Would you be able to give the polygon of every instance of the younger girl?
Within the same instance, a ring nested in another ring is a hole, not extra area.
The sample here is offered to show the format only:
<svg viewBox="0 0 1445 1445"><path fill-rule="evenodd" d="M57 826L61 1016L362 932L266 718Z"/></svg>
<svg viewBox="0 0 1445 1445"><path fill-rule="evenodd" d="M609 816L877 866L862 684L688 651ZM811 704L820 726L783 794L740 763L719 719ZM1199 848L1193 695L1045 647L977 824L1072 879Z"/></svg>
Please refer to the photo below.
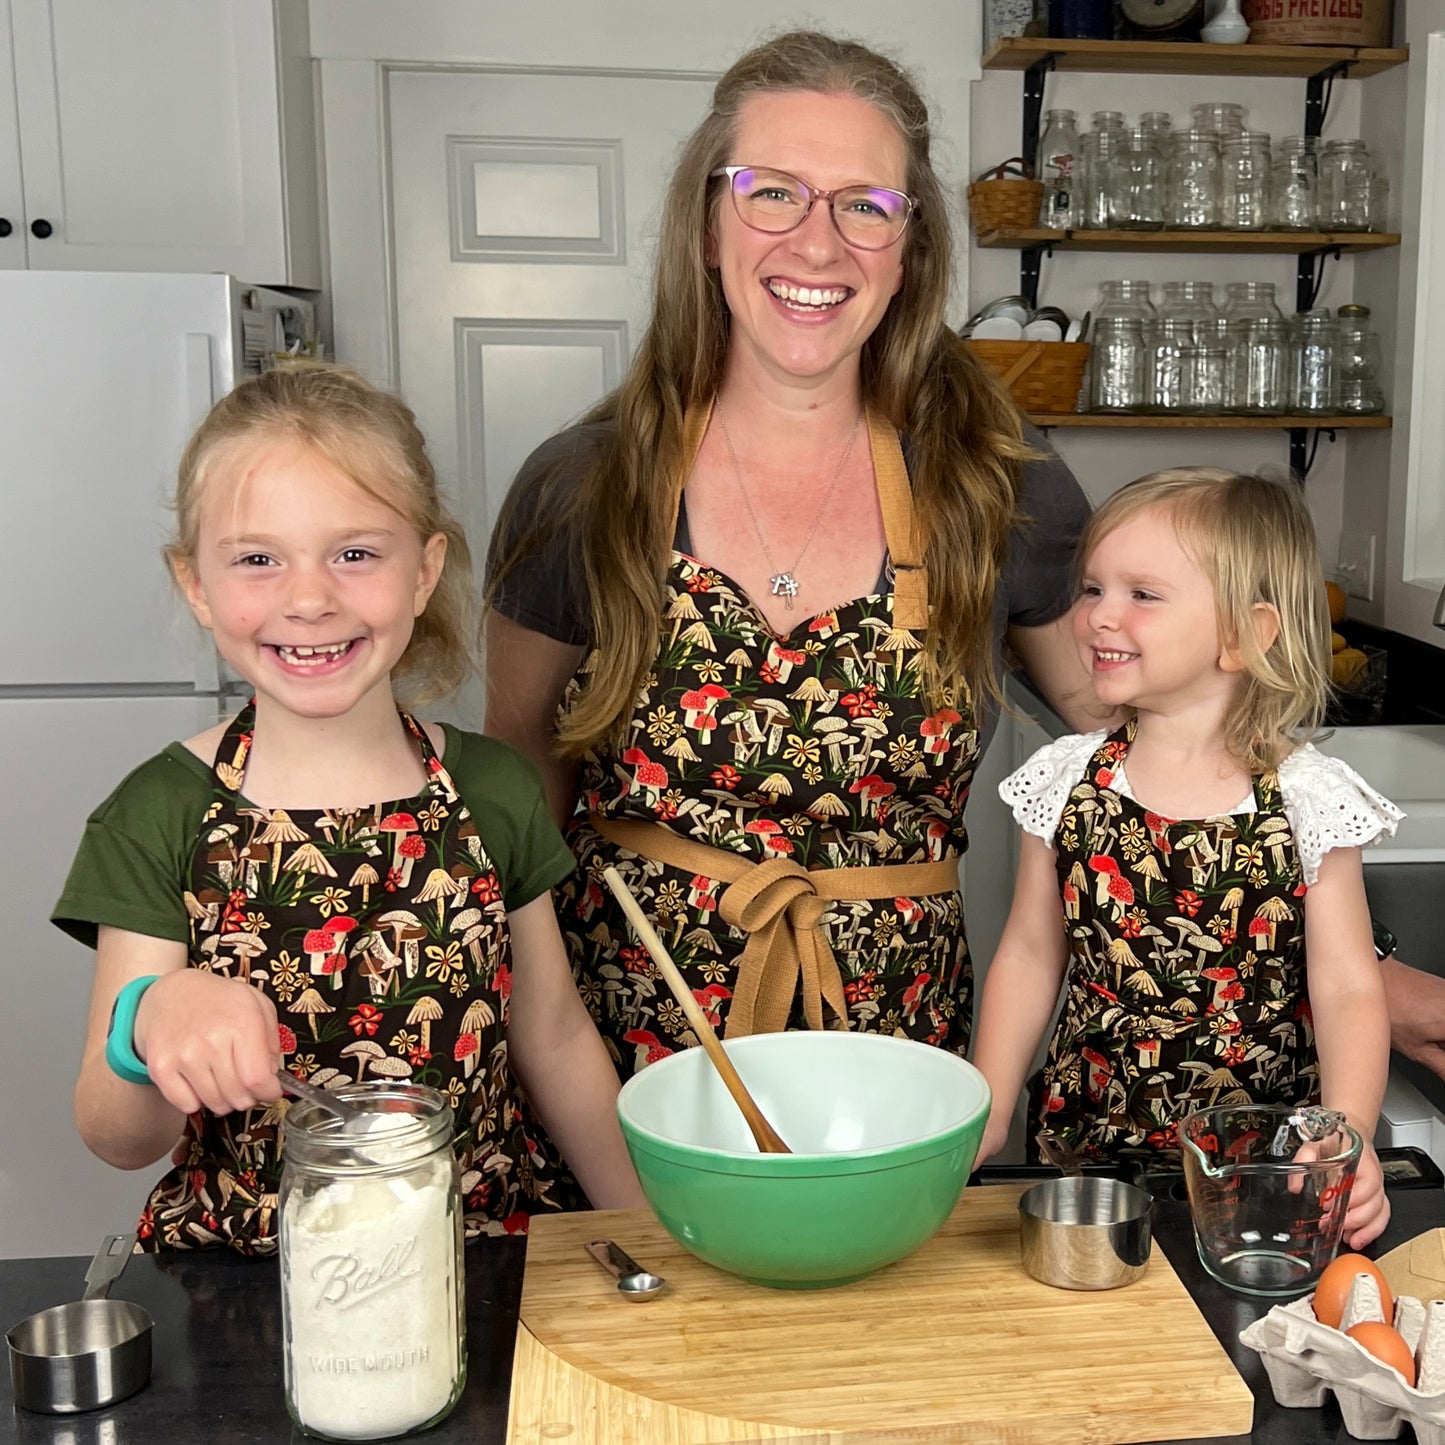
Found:
<svg viewBox="0 0 1445 1445"><path fill-rule="evenodd" d="M998 1151L1067 972L1068 990L1031 1103L1029 1133L1046 1126L1091 1158L1105 1160L1175 1148L1177 1121L1196 1106L1317 1101L1344 1114L1367 1142L1345 1228L1354 1248L1378 1236L1389 1216L1372 1139L1388 1067L1388 1018L1363 887L1360 846L1393 829L1402 814L1345 765L1296 740L1320 722L1327 691L1330 628L1309 512L1294 487L1211 469L1177 469L1146 476L1116 493L1094 514L1081 539L1082 591L1073 616L1074 635L1102 702L1132 713L1116 732L1061 737L1000 785L1023 831L1014 905L983 991L976 1060L993 1088L994 1103L980 1158Z"/></svg>
<svg viewBox="0 0 1445 1445"><path fill-rule="evenodd" d="M140 765L91 817L53 921L98 951L90 1017L75 1106L81 1136L100 1157L121 1168L142 1168L170 1150L174 1166L151 1193L139 1229L146 1249L227 1244L247 1254L274 1249L280 1158L277 1064L323 1085L341 1078L407 1078L443 1091L453 1104L468 1234L524 1228L529 1211L560 1207L528 1110L532 1105L599 1207L642 1202L615 1117L616 1075L571 981L548 892L573 867L531 765L501 742L418 721L396 705L393 673L418 697L445 695L469 670L470 564L463 535L443 508L421 435L407 407L340 368L278 369L236 388L204 420L181 461L170 565L195 615L255 695L235 718Z"/></svg>

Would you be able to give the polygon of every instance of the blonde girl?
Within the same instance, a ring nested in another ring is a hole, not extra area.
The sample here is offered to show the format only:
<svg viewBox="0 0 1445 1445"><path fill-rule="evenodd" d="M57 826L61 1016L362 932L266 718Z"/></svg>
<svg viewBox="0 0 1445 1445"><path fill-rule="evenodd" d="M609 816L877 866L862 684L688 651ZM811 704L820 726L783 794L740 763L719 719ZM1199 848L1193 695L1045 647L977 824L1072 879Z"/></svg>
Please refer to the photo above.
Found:
<svg viewBox="0 0 1445 1445"><path fill-rule="evenodd" d="M534 1107L599 1205L641 1200L613 1114L617 1080L570 979L548 891L572 866L532 767L503 743L418 720L396 703L394 678L420 699L449 693L470 670L470 564L463 536L444 508L422 438L407 407L343 368L276 370L236 387L203 421L182 459L176 497L178 532L167 558L193 613L255 695L234 718L141 764L91 816L53 921L97 951L96 976L75 1105L82 1138L117 1168L144 1168L168 1152L174 1165L150 1193L138 1230L146 1248L228 1245L248 1254L274 1250L280 1152L277 1065L324 1085L350 1078L414 1079L451 1098L469 1233L524 1228L529 1213L561 1204L528 1115Z"/></svg>
<svg viewBox="0 0 1445 1445"><path fill-rule="evenodd" d="M1111 1161L1175 1148L1177 1121L1195 1106L1321 1100L1372 1139L1388 1068L1389 1024L1363 887L1360 847L1393 830L1401 813L1344 764L1306 742L1321 721L1328 689L1329 621L1312 525L1300 492L1289 484L1204 468L1160 471L1122 488L1093 515L1081 542L1081 590L1073 615L1073 635L1102 702L1131 714L1119 730L1066 736L1044 747L999 788L1023 830L1015 900L983 991L976 1059L995 1092L983 1156L1001 1147L1027 1071L1067 978L1063 1008L1029 1104L1029 1133L1048 1127L1092 1158ZM1367 1145L1345 1228L1354 1248L1378 1236L1389 1216L1379 1164Z"/></svg>

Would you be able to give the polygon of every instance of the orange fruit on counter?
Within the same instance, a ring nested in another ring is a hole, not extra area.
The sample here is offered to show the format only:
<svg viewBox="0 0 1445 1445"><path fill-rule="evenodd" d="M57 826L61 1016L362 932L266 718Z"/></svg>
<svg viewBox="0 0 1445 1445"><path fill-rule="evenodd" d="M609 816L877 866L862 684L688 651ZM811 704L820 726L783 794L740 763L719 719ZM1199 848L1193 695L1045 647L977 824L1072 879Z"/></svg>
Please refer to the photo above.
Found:
<svg viewBox="0 0 1445 1445"><path fill-rule="evenodd" d="M1365 1321L1351 1327L1345 1333L1378 1359L1399 1373L1407 1385L1413 1387L1416 1379L1416 1369L1413 1355L1401 1334L1390 1325L1376 1321Z"/></svg>
<svg viewBox="0 0 1445 1445"><path fill-rule="evenodd" d="M1311 1301L1317 1319L1331 1328L1338 1329L1347 1303L1350 1290L1356 1276L1363 1273L1373 1276L1379 1288L1383 1315L1387 1318L1393 1318L1394 1304L1392 1294L1383 1274L1375 1262L1362 1255L1347 1252L1336 1257L1322 1272Z"/></svg>
<svg viewBox="0 0 1445 1445"><path fill-rule="evenodd" d="M1349 645L1347 639L1340 633L1333 631L1331 633L1331 649L1333 654L1337 654L1345 650Z"/></svg>
<svg viewBox="0 0 1445 1445"><path fill-rule="evenodd" d="M1347 647L1331 656L1331 679L1337 685L1346 688L1357 685L1363 680L1363 674L1368 665L1368 660L1365 654L1356 648Z"/></svg>
<svg viewBox="0 0 1445 1445"><path fill-rule="evenodd" d="M1337 623L1345 619L1346 611L1346 592L1333 581L1326 581L1325 585L1329 608L1329 615L1332 623Z"/></svg>

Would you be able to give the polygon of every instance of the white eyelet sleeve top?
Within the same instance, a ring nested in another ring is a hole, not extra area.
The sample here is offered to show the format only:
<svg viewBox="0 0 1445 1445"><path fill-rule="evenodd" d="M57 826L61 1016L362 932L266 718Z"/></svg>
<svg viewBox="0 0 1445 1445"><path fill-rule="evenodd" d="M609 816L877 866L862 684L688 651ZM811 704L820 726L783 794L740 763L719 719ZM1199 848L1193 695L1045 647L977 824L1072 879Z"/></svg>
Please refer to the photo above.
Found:
<svg viewBox="0 0 1445 1445"><path fill-rule="evenodd" d="M1279 764L1278 773L1283 804L1295 832L1305 885L1316 882L1321 859L1334 847L1363 847L1393 833L1404 814L1396 805L1375 790L1349 765L1304 743ZM1089 761L1109 734L1099 732L1066 735L1040 748L1026 763L999 784L1000 797L1009 805L1018 825L1051 845L1071 789L1083 778ZM1123 796L1134 798L1123 766L1114 767L1111 787ZM1231 810L1232 814L1255 811L1253 791Z"/></svg>

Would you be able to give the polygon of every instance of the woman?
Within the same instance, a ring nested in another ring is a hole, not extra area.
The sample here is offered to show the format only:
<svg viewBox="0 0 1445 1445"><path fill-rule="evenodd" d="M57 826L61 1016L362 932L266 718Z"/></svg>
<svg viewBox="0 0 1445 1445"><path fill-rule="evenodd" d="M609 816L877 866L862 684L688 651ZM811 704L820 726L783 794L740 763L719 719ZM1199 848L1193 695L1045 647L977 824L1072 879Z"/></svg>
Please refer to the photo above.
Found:
<svg viewBox="0 0 1445 1445"><path fill-rule="evenodd" d="M694 1040L600 879L615 861L712 1016L730 1036L791 1026L844 1026L900 1033L963 1051L970 1033L972 983L958 888L964 800L996 712L1002 639L1070 724L1096 726L1084 671L1054 623L1069 605L1072 543L1088 510L1080 489L943 323L951 248L942 189L930 165L927 110L906 75L864 46L796 32L749 51L717 84L712 111L687 143L665 203L652 321L624 383L577 426L543 445L518 475L492 547L486 728L536 759L581 867L558 892L559 916L582 991L623 1073Z"/></svg>

